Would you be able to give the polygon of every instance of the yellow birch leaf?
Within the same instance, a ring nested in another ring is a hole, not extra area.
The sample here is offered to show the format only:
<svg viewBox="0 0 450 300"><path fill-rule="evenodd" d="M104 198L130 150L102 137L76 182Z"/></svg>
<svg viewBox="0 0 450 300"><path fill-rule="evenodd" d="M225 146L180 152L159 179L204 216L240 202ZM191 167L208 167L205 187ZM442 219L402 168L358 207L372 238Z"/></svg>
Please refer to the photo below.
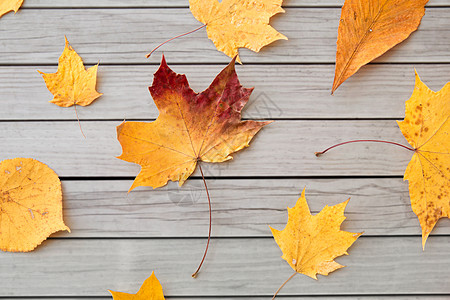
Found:
<svg viewBox="0 0 450 300"><path fill-rule="evenodd" d="M0 17L7 13L11 11L17 12L23 3L23 0L1 0L0 3Z"/></svg>
<svg viewBox="0 0 450 300"><path fill-rule="evenodd" d="M449 137L450 129L450 83L446 84L439 92L432 91L422 82L416 71L416 79L414 91L411 97L406 103L405 117L403 121L399 121L398 124L404 136L415 151L405 171L404 180L408 180L411 205L414 212L418 217L422 230L422 241L423 249L429 235L439 219L445 217L450 218L450 141Z"/></svg>
<svg viewBox="0 0 450 300"><path fill-rule="evenodd" d="M46 165L36 160L29 158L16 158L2 161L0 164L0 249L4 251L19 252L28 252L33 250L45 240L53 233L64 230L71 231L63 222L61 182L55 172Z"/></svg>
<svg viewBox="0 0 450 300"><path fill-rule="evenodd" d="M154 272L152 272L151 276L145 280L140 289L136 294L131 294L120 292L113 291L109 290L112 295L114 300L164 300L163 290L160 283L154 274Z"/></svg>
<svg viewBox="0 0 450 300"><path fill-rule="evenodd" d="M281 7L283 0L224 0L220 2L216 0L190 0L190 9L195 18L206 26L208 36L213 42L217 49L230 57L238 56L238 49L243 47L254 51L259 52L262 47L280 39L288 39L269 25L270 18L275 14L285 12ZM240 63L239 56L236 60Z"/></svg>
<svg viewBox="0 0 450 300"><path fill-rule="evenodd" d="M316 274L327 275L343 266L333 260L337 257L348 254L347 250L356 240L363 233L353 233L340 230L341 223L345 220L344 211L349 200L333 206L327 206L315 216L311 215L305 196L305 191L304 189L294 208L288 208L288 222L285 228L280 231L270 227L275 240L283 253L282 257L296 272L301 273L317 280Z"/></svg>

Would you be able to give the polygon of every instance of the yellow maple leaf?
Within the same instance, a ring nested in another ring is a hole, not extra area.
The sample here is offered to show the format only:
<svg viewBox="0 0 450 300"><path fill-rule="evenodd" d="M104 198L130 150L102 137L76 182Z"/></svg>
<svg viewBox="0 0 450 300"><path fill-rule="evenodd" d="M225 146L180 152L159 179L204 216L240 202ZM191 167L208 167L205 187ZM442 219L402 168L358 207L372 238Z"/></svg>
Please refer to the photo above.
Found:
<svg viewBox="0 0 450 300"><path fill-rule="evenodd" d="M343 267L343 266L333 260L337 257L348 253L346 251L356 240L362 233L353 233L339 230L341 223L345 220L344 211L349 200L334 206L326 206L321 212L314 216L311 215L305 196L305 191L304 189L294 208L288 208L288 222L285 228L281 231L274 229L270 227L275 240L283 253L282 257L296 272L304 274L314 279L317 279L316 274L327 275L331 272Z"/></svg>
<svg viewBox="0 0 450 300"><path fill-rule="evenodd" d="M406 103L405 119L397 122L404 136L415 151L405 171L404 180L409 180L409 190L412 208L419 220L422 230L422 244L424 248L426 240L439 219L445 217L450 217L450 142L449 138L450 128L450 83L446 84L439 92L432 91L422 82L416 71L416 79L414 91L411 97Z"/></svg>
<svg viewBox="0 0 450 300"><path fill-rule="evenodd" d="M211 39L218 50L223 52L230 57L234 57L238 55L238 48L244 47L252 50L258 52L262 47L280 39L288 39L269 25L269 21L272 16L285 11L281 8L282 0L224 0L220 2L216 0L190 0L190 10L196 19L206 25L208 37ZM236 61L240 62L239 56Z"/></svg>
<svg viewBox="0 0 450 300"><path fill-rule="evenodd" d="M17 12L23 3L23 0L1 0L0 3L0 17L7 13L11 11Z"/></svg>
<svg viewBox="0 0 450 300"><path fill-rule="evenodd" d="M21 252L26 252L34 250L40 244L50 235L55 232L64 230L71 231L63 222L61 182L55 172L46 165L36 160L29 158L16 158L2 161L0 167L0 249L4 251Z"/></svg>
<svg viewBox="0 0 450 300"><path fill-rule="evenodd" d="M160 283L154 274L154 272L152 272L151 276L145 280L140 289L136 294L130 294L121 292L117 292L109 290L112 295L114 300L164 300L163 290Z"/></svg>
<svg viewBox="0 0 450 300"><path fill-rule="evenodd" d="M363 66L381 55L399 43L405 40L411 33L417 29L425 12L425 5L429 0L346 0L342 8L338 32L335 75L332 89L332 93L347 79L355 73Z"/></svg>
<svg viewBox="0 0 450 300"><path fill-rule="evenodd" d="M199 161L210 162L222 162L232 159L231 154L248 146L254 135L265 125L271 122L241 121L241 110L248 101L252 90L241 86L235 71L234 60L216 77L210 87L201 93L195 93L189 86L186 76L177 74L170 69L163 58L160 67L156 73L150 91L160 114L155 122L125 122L117 127L117 137L122 147L123 152L118 158L130 162L140 164L142 168L132 185L129 191L139 186L150 186L154 188L160 187L166 184L168 180L179 181L180 187L194 171Z"/></svg>
<svg viewBox="0 0 450 300"><path fill-rule="evenodd" d="M59 59L58 69L56 73L45 73L38 71L43 77L49 91L53 94L54 98L50 102L62 107L69 107L74 105L87 106L103 94L96 92L96 84L98 64L89 68L87 71L85 68L82 59L69 44L67 37L65 40L65 48Z"/></svg>

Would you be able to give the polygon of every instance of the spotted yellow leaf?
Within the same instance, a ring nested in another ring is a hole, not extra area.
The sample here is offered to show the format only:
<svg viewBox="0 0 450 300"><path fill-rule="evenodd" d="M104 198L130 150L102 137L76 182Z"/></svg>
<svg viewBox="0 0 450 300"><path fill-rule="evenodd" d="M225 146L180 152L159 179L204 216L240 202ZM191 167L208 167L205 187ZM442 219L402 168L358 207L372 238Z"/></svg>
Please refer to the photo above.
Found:
<svg viewBox="0 0 450 300"><path fill-rule="evenodd" d="M406 169L404 177L409 183L409 190L412 209L418 218L422 229L422 246L425 247L426 240L439 219L445 217L450 218L450 141L449 137L450 129L450 83L446 84L439 92L432 91L422 82L416 72L415 88L411 97L406 103L405 120L397 122L404 136L415 151Z"/></svg>

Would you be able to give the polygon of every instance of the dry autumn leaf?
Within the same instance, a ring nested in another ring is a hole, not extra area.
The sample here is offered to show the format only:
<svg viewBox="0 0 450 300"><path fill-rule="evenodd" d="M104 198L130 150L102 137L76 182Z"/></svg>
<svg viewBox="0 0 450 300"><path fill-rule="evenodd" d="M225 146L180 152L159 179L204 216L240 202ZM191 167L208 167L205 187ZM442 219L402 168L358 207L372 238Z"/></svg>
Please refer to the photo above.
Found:
<svg viewBox="0 0 450 300"><path fill-rule="evenodd" d="M284 12L281 6L283 0L224 0L220 2L217 0L189 0L191 12L197 20L204 24L198 28L170 39L159 45L150 52L146 57L149 57L153 52L166 43L172 40L192 33L205 27L207 31L208 36L213 42L217 49L232 58L236 57L237 62L241 63L238 51L239 48L247 48L256 52L259 52L261 48L277 40L284 39L288 39L269 25L270 18L276 14Z"/></svg>
<svg viewBox="0 0 450 300"><path fill-rule="evenodd" d="M117 137L122 147L123 153L117 158L141 165L141 171L131 186L130 191L139 186L149 186L156 188L163 186L169 181L179 181L180 187L193 172L199 161L216 163L232 159L231 154L248 146L254 135L264 126L272 122L241 121L241 111L247 102L253 89L244 88L240 85L234 66L234 58L227 67L220 72L209 87L201 93L195 93L189 86L186 76L177 74L170 69L163 56L161 65L155 74L153 84L149 89L160 114L155 122L125 122L117 127Z"/></svg>
<svg viewBox="0 0 450 300"><path fill-rule="evenodd" d="M96 92L96 85L98 64L86 70L81 58L69 44L67 37L65 40L65 47L63 52L59 59L58 69L56 73L45 73L38 71L43 77L49 91L53 94L54 98L50 102L62 107L67 107L74 106L78 120L78 114L76 109L76 105L85 106L89 105L96 99L103 94Z"/></svg>
<svg viewBox="0 0 450 300"><path fill-rule="evenodd" d="M23 3L23 0L1 0L0 3L0 17L7 13L11 11L17 12Z"/></svg>
<svg viewBox="0 0 450 300"><path fill-rule="evenodd" d="M21 252L28 252L33 250L53 233L64 230L71 231L63 222L61 182L55 172L46 165L36 160L28 158L16 158L2 161L0 167L0 249L4 251Z"/></svg>
<svg viewBox="0 0 450 300"><path fill-rule="evenodd" d="M281 231L274 229L270 227L275 240L283 253L282 258L296 271L280 288L275 294L274 298L283 286L298 272L315 279L317 274L326 275L344 266L334 261L336 257L349 254L346 251L356 240L362 233L353 233L340 230L341 223L345 220L344 211L349 200L333 206L327 206L315 216L311 215L305 196L305 188L296 204L293 208L288 208L288 222L285 228Z"/></svg>
<svg viewBox="0 0 450 300"><path fill-rule="evenodd" d="M152 272L151 276L145 280L137 294L130 294L121 292L117 292L109 290L112 295L114 300L164 300L163 290L160 283L154 274L154 272Z"/></svg>
<svg viewBox="0 0 450 300"><path fill-rule="evenodd" d="M401 131L415 152L405 171L404 179L408 181L412 209L418 218L422 229L422 244L424 248L426 240L439 219L445 217L450 218L450 144L449 136L450 130L450 83L446 84L439 92L432 91L422 82L416 72L416 81L414 91L411 97L406 103L405 119L398 122Z"/></svg>
<svg viewBox="0 0 450 300"><path fill-rule="evenodd" d="M155 122L124 122L117 127L117 137L122 147L123 153L117 158L141 165L141 170L132 185L130 191L139 186L149 186L156 188L163 186L169 181L179 181L180 187L194 171L198 163L203 178L203 172L199 162L219 163L232 159L231 154L249 146L250 141L261 128L271 122L241 121L241 111L248 101L253 89L243 88L240 84L235 69L235 58L217 76L209 87L201 93L195 93L189 86L186 76L177 74L169 68L163 55L161 64L154 76L154 81L149 90L160 113ZM204 181L209 203L211 222L211 206L208 190Z"/></svg>
<svg viewBox="0 0 450 300"><path fill-rule="evenodd" d="M449 137L450 127L449 123L450 111L450 83L446 84L439 92L432 91L422 82L416 72L415 88L411 97L406 103L405 119L398 122L400 129L412 148L395 142L380 140L354 140L337 144L315 154L319 156L336 147L350 143L369 142L392 144L408 150L414 153L405 171L404 180L409 180L409 190L412 209L418 218L422 229L422 245L424 249L427 238L439 219L445 217L450 218L450 204L449 200L450 184L450 146Z"/></svg>
<svg viewBox="0 0 450 300"><path fill-rule="evenodd" d="M243 47L254 51L259 52L262 47L280 39L288 39L269 25L270 18L275 14L285 12L281 7L283 0L224 0L220 2L217 0L189 0L190 9L195 18L206 26L208 36L213 42L217 49L230 57L238 56L238 49ZM239 56L236 61L240 62Z"/></svg>
<svg viewBox="0 0 450 300"><path fill-rule="evenodd" d="M338 33L335 76L332 89L332 93L347 79L355 73L364 65L385 53L390 49L404 40L414 31L417 29L425 12L425 5L429 0L346 0L342 9Z"/></svg>

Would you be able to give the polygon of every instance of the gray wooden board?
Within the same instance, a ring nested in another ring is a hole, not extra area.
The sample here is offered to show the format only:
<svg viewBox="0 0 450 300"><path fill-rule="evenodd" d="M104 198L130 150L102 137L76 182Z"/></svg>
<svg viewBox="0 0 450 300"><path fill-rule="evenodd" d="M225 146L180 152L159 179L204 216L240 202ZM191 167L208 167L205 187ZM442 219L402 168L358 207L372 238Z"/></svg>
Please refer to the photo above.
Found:
<svg viewBox="0 0 450 300"><path fill-rule="evenodd" d="M334 73L334 66L328 65L259 65L237 66L237 73L242 84L247 87L256 87L243 113L244 118L288 119L299 118L404 118L405 102L411 95L414 85L414 65L368 65L345 83L331 96L330 91ZM97 87L104 95L88 107L77 107L80 119L152 119L159 115L147 88L153 80L153 74L159 66L100 66ZM0 88L4 109L0 110L0 120L75 120L74 108L62 108L47 102L53 97L47 89L41 75L36 70L47 72L56 72L56 66L14 67L2 66L0 70ZM186 74L193 90L200 92L208 86L224 66L218 65L209 66L183 65L172 65L174 72ZM443 64L415 65L422 80L431 88L437 91L450 79L450 65Z"/></svg>
<svg viewBox="0 0 450 300"><path fill-rule="evenodd" d="M0 253L2 289L0 295L45 296L108 296L107 289L135 292L153 270L164 286L165 294L169 296L270 296L292 273L292 268L280 257L282 253L272 238L254 238L250 239L213 239L207 261L196 281L191 276L204 252L205 239L95 240L49 240L35 252L26 254L14 253ZM317 281L299 274L284 287L282 295L344 295L404 294L450 293L450 265L450 237L429 237L425 251L422 250L421 237L362 237L350 248L348 256L341 257L336 260L347 267Z"/></svg>
<svg viewBox="0 0 450 300"><path fill-rule="evenodd" d="M203 30L165 45L149 60L143 56L162 41L200 26L187 8L188 0L157 1L153 0L25 0L24 7L15 15L11 13L0 18L0 98L3 108L0 112L1 159L21 156L37 158L52 167L63 179L65 218L73 233L58 233L31 254L0 252L0 299L111 299L107 289L135 292L154 269L169 299L267 299L292 272L269 233L268 224L281 230L287 222L286 207L294 205L303 187L307 188L307 199L313 212L351 197L342 229L350 231L366 231L345 256L336 260L348 267L315 281L299 274L283 289L280 299L335 299L337 295L350 300L398 299L447 299L450 292L449 278L450 220L440 220L422 252L419 223L410 208L407 182L400 178L411 156L406 150L383 144L356 144L336 149L318 159L312 153L338 142L361 138L385 139L407 144L393 119L403 118L405 101L409 98L414 85L414 66L431 89L438 90L449 80L450 0L431 0L420 28L410 38L358 72L330 96L338 21L343 0L285 0L286 13L271 18L272 25L290 38L265 47L258 55L244 48L240 54L245 65L236 67L243 86L256 86L243 118L283 119L261 130L249 148L235 155L233 161L221 164L204 164L213 202L213 239L206 263L198 280L190 279L203 253L207 235L208 215L206 199L198 171L181 189L174 182L160 189L142 188L126 193L140 167L114 158L122 152L115 136L115 126L123 119L155 119L158 113L147 90L163 52L176 73L185 73L196 92L203 90L230 59L217 51ZM64 45L64 34L88 66L100 62L98 90L106 94L89 107L78 109L87 138L83 139L74 118L74 108L64 109L48 103L51 97L37 71L54 72ZM362 118L381 120L350 121ZM107 179L118 176L131 179ZM341 119L333 122L319 119ZM82 177L76 180L67 176Z"/></svg>
<svg viewBox="0 0 450 300"><path fill-rule="evenodd" d="M20 300L24 299L31 300L37 299L42 300L90 300L107 299L111 299L111 296L101 296L99 297L84 297L80 298L74 297L66 297L62 298L54 297L49 298L45 297L41 297L37 298L29 297L24 298L18 297L14 297L14 300ZM395 299L398 300L448 300L447 296L432 295L420 296L411 295L407 296L396 296ZM336 299L336 296L296 296L295 298L291 296L278 295L275 299L284 299L317 300L327 300ZM392 299L392 296L350 296L346 295L344 299L357 300L379 300ZM238 300L269 300L273 298L271 296L259 297L233 297L230 299ZM229 300L231 297L203 297L200 299L207 300ZM197 299L194 297L172 297L164 297L167 299L188 300ZM0 299L6 299L4 298L0 297ZM132 291L133 293L136 291Z"/></svg>
<svg viewBox="0 0 450 300"><path fill-rule="evenodd" d="M402 175L412 155L410 151L396 146L378 143L363 143L341 146L318 158L313 154L334 144L354 139L382 139L407 144L395 121L276 121L262 129L247 148L233 155L234 159L223 163L203 163L206 175L218 177L227 176L345 176ZM81 123L87 139L81 135L77 122L0 122L0 138L3 142L0 152L1 158L32 157L48 164L60 176L137 176L140 166L117 159L121 152L121 147L116 138L116 127L120 122L101 121L86 121ZM193 175L200 175L198 169Z"/></svg>
<svg viewBox="0 0 450 300"><path fill-rule="evenodd" d="M62 298L54 297L49 298L45 297L41 297L37 298L29 297L24 298L18 297L14 297L14 300L32 300L36 299L43 300L90 300L107 299L111 299L111 296L101 296L97 297L66 297ZM407 296L396 296L395 299L398 300L448 300L447 296L432 295L420 296L411 295ZM342 297L330 296L295 296L295 298L291 296L286 296L280 295L275 299L284 299L317 300L323 300L342 299ZM229 299L238 300L271 300L273 296L266 296L264 297L203 297L200 299L207 300L231 300ZM392 296L352 296L346 295L344 299L357 300L381 300L392 299ZM183 300L188 300L197 299L195 296L191 297L172 297L164 297L168 300L172 299ZM137 291L126 291L130 293L134 293ZM0 299L7 299L9 298L0 297Z"/></svg>
<svg viewBox="0 0 450 300"><path fill-rule="evenodd" d="M102 7L107 8L116 7L118 8L127 7L187 7L189 2L186 0L170 0L166 1L154 0L98 0L94 2L90 0L60 0L56 1L52 0L25 0L23 7L26 8L50 8L65 7L63 8L80 7L86 8L89 7ZM341 6L345 2L342 0L283 0L283 7L318 7ZM447 0L433 0L428 3L427 6L450 6L450 2Z"/></svg>
<svg viewBox="0 0 450 300"><path fill-rule="evenodd" d="M203 30L165 45L151 60L144 57L147 52L160 43L174 36L198 27L200 23L191 15L190 10L186 9L74 9L68 10L38 9L21 10L17 15L9 14L2 17L0 49L0 64L56 64L64 46L64 34L68 37L72 45L87 63L140 63L159 62L162 50L166 55L169 63L218 62L223 63L231 61L228 57L216 49ZM339 8L287 8L286 13L275 16L272 20L273 26L291 39L276 42L266 47L258 54L245 49L240 52L243 63L281 62L290 63L314 62L333 63L335 59L337 32L340 14ZM450 8L429 8L418 31L407 40L394 48L377 60L379 62L450 62L449 46Z"/></svg>
<svg viewBox="0 0 450 300"><path fill-rule="evenodd" d="M306 187L306 197L312 212L316 213L327 205L334 205L351 198L345 212L347 219L342 226L343 230L354 232L364 231L365 236L384 235L420 235L421 231L417 218L411 209L407 182L394 178L344 179L212 179L207 180L212 201L213 223L213 237L241 237L256 236L267 237L271 236L269 225L282 230L287 223L287 207L294 206L302 190ZM126 194L133 181L129 180L111 181L63 181L64 208L65 222L72 229L71 233L60 233L53 236L69 238L95 237L99 238L162 237L202 237L207 236L209 218L207 201L202 179L190 179L181 188L174 182L165 187L154 190L148 188ZM450 234L450 219L441 219L433 232L433 235Z"/></svg>

